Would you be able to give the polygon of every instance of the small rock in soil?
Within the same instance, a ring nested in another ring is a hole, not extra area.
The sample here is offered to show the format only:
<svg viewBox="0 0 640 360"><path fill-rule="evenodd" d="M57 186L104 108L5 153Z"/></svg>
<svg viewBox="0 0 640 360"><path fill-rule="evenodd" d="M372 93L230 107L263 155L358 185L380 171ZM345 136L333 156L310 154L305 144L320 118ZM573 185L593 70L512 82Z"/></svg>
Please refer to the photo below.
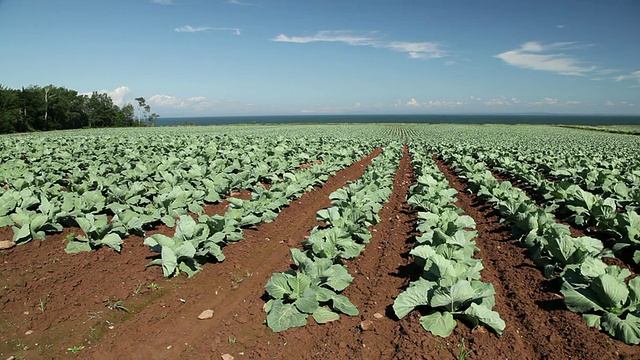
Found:
<svg viewBox="0 0 640 360"><path fill-rule="evenodd" d="M374 316L374 318L379 319L383 318L385 316L380 313L376 313L372 316Z"/></svg>
<svg viewBox="0 0 640 360"><path fill-rule="evenodd" d="M4 250L14 248L12 247L16 246L16 243L10 240L2 240L4 241L0 241L0 250Z"/></svg>
<svg viewBox="0 0 640 360"><path fill-rule="evenodd" d="M363 331L367 331L373 329L374 323L373 325L373 321L369 320L366 320L361 322L360 327Z"/></svg>
<svg viewBox="0 0 640 360"><path fill-rule="evenodd" d="M214 313L213 310L209 309L204 311L198 316L198 319L203 320L210 319L212 318Z"/></svg>
<svg viewBox="0 0 640 360"><path fill-rule="evenodd" d="M234 360L234 357L232 355L228 354L224 354L220 357L224 360Z"/></svg>
<svg viewBox="0 0 640 360"><path fill-rule="evenodd" d="M30 335L35 331L31 330L27 330L29 331L25 332L25 335Z"/></svg>

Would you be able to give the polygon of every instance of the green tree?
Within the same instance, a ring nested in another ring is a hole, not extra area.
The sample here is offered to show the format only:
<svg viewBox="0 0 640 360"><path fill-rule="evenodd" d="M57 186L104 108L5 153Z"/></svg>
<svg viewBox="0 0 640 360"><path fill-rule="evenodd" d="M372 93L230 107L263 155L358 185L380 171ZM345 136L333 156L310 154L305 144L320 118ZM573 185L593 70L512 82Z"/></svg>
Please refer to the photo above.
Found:
<svg viewBox="0 0 640 360"><path fill-rule="evenodd" d="M0 86L0 133L11 133L17 131L17 124L21 122L21 113L19 97L19 91L7 88L1 85Z"/></svg>
<svg viewBox="0 0 640 360"><path fill-rule="evenodd" d="M144 97L139 97L135 99L138 103L138 123L140 126L143 122L149 126L154 126L157 119L159 115L155 113L151 113L151 109L150 105L146 104L146 101Z"/></svg>
<svg viewBox="0 0 640 360"><path fill-rule="evenodd" d="M89 126L92 127L103 127L114 126L118 112L117 111L118 107L114 105L112 99L105 93L93 92L87 103L88 108Z"/></svg>

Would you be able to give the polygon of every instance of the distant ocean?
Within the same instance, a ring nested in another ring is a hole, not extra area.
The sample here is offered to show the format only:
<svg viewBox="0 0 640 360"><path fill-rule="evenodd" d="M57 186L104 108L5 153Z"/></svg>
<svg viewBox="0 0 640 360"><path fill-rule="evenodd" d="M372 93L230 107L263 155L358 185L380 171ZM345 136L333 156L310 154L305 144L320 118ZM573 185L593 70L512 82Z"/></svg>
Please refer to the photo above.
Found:
<svg viewBox="0 0 640 360"><path fill-rule="evenodd" d="M237 116L215 117L175 117L159 118L156 122L157 126L196 125L259 124L308 124L349 123L435 123L502 124L556 124L579 125L640 125L640 116L589 116L567 115L287 115L285 116Z"/></svg>

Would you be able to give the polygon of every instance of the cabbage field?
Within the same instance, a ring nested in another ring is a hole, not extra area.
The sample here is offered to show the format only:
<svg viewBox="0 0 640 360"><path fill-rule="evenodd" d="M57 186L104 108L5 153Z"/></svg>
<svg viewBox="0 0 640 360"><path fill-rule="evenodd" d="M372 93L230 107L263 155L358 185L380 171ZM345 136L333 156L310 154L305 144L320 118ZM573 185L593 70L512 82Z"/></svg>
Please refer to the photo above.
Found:
<svg viewBox="0 0 640 360"><path fill-rule="evenodd" d="M161 359L272 359L411 359L434 358L475 359L640 359L640 152L640 137L631 134L544 125L335 124L327 125L260 125L77 130L0 136L0 358Z"/></svg>

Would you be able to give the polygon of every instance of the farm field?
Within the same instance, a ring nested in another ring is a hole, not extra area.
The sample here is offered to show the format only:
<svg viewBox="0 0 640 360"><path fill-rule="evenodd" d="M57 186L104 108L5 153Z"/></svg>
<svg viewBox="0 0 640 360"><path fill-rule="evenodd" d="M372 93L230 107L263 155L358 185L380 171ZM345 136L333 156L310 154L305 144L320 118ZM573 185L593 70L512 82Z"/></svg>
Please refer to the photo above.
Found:
<svg viewBox="0 0 640 360"><path fill-rule="evenodd" d="M0 239L8 248L0 252L0 358L164 359L187 358L284 359L419 359L426 358L509 359L640 359L640 205L640 136L552 126L486 125L335 124L315 125L224 126L82 130L1 136L0 143ZM204 320L198 317L206 310L212 310Z"/></svg>

